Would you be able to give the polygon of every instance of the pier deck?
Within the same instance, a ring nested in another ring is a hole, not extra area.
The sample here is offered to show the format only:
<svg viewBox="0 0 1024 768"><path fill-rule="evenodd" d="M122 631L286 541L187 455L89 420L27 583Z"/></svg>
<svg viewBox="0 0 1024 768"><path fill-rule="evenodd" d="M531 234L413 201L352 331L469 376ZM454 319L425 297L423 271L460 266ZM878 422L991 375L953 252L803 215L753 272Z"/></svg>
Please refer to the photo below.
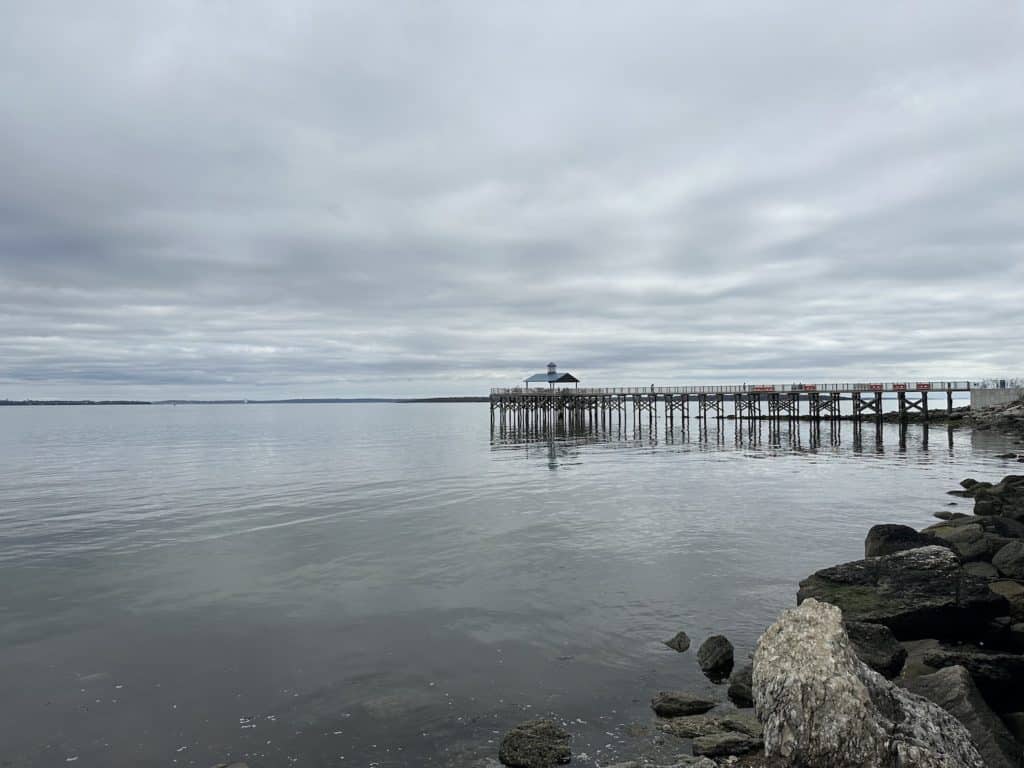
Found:
<svg viewBox="0 0 1024 768"><path fill-rule="evenodd" d="M647 420L652 426L661 413L670 429L677 420L684 422L691 417L691 408L698 419L727 418L727 405L731 405L733 417L739 419L801 419L802 404L806 403L807 416L816 420L842 417L841 402L850 401L848 417L857 420L874 417L881 420L884 393L895 393L900 418L905 421L911 412L918 412L925 421L929 416L929 395L945 395L947 410L952 410L954 392L971 392L972 386L970 381L911 381L907 382L880 382L704 385L601 388L493 388L489 397L492 424L538 427L557 423L623 426L631 416L635 427Z"/></svg>

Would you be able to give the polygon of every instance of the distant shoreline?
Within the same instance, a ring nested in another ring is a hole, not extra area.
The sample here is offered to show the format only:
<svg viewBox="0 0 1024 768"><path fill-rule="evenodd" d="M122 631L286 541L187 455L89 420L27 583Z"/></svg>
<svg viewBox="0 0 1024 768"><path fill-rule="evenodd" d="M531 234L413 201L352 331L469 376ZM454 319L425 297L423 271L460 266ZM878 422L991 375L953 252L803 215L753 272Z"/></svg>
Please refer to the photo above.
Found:
<svg viewBox="0 0 1024 768"><path fill-rule="evenodd" d="M405 404L414 403L477 403L488 402L489 398L485 396L466 396L461 397L393 398L309 398L262 400L249 399L219 400L163 400L157 401L121 400L0 400L0 406L77 406L100 405L188 405L207 404L222 405L267 404L340 404L385 403Z"/></svg>

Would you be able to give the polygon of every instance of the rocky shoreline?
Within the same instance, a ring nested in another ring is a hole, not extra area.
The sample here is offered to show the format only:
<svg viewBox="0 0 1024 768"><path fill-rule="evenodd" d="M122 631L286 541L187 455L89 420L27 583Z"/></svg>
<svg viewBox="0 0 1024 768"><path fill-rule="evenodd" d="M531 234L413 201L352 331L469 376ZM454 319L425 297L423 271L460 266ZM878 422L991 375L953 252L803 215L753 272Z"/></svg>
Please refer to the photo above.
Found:
<svg viewBox="0 0 1024 768"><path fill-rule="evenodd" d="M651 701L658 732L678 742L678 753L668 762L639 757L607 768L666 768L734 766L773 768L1024 768L1024 475L1009 474L995 484L968 478L950 493L974 501L973 513L938 512L939 521L919 531L904 525L877 525L867 532L864 558L820 570L800 582L796 607L789 609L761 635L751 662L735 668L732 645L722 635L706 639L695 654L708 680L727 687L725 698L699 696L683 691L661 691ZM553 720L533 720L519 725L502 738L499 761L510 768L543 768L571 761L570 734ZM997 430L1024 446L1024 401L980 412L953 412L951 420L981 430ZM691 639L682 631L665 643L681 654L688 650Z"/></svg>

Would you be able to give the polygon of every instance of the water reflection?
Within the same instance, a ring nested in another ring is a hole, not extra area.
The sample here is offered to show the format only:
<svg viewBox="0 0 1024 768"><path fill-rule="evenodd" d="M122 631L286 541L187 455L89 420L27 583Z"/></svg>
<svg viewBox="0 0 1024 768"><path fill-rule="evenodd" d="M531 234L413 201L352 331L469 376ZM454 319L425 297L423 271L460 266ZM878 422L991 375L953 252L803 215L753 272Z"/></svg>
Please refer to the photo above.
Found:
<svg viewBox="0 0 1024 768"><path fill-rule="evenodd" d="M955 433L952 427L937 425L887 423L875 420L858 422L833 420L823 421L769 420L693 419L682 427L667 425L661 430L657 421L650 426L626 427L596 423L560 422L549 428L496 425L491 428L491 450L517 448L530 455L539 450L545 452L552 470L568 460L579 461L581 446L598 445L625 448L633 447L674 446L700 450L754 449L790 453L815 453L822 450L834 451L848 448L853 454L864 455L906 454L910 451L927 454L938 434L950 456L955 448Z"/></svg>

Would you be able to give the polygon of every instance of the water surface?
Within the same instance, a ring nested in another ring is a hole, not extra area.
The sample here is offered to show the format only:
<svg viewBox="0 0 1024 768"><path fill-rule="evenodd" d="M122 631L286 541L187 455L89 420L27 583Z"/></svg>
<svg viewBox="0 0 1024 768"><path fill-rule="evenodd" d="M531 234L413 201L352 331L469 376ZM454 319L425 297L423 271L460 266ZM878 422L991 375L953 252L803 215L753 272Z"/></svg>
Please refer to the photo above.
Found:
<svg viewBox="0 0 1024 768"><path fill-rule="evenodd" d="M568 723L580 765L613 762L647 738L629 724L650 722L647 700L659 689L678 687L724 695L696 670L695 647L708 634L725 633L743 657L780 609L793 603L797 581L817 568L861 556L864 533L875 522L903 522L920 527L954 499L944 494L963 477L995 478L1015 470L994 455L1008 447L995 436L912 425L901 440L899 427L757 426L753 433L728 421L671 435L629 434L534 437L490 432L487 405L298 405L6 408L0 411L0 596L2 766L206 766L236 758L258 765L469 765L494 753L501 730L533 715L552 714ZM660 643L682 628L694 639L694 651L678 656Z"/></svg>

